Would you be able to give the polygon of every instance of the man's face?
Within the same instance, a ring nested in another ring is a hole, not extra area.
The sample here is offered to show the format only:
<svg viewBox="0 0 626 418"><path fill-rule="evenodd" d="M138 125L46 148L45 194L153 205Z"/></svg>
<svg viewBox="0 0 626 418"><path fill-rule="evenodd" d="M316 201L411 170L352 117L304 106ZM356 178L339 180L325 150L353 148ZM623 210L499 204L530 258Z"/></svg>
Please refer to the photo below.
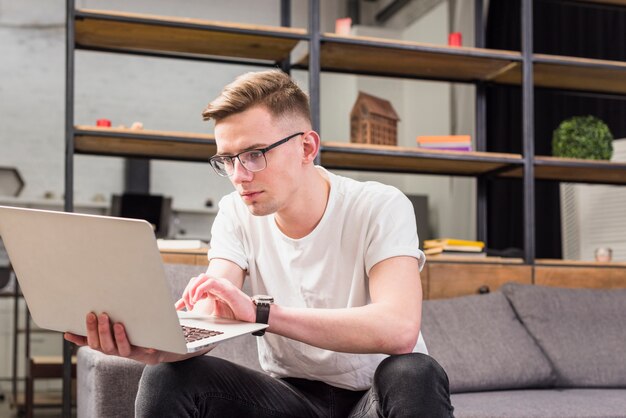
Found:
<svg viewBox="0 0 626 418"><path fill-rule="evenodd" d="M302 168L302 149L300 137L295 137L285 143L264 153L268 165L262 171L252 172L243 167L238 159L234 160L234 172L229 178L242 199L253 215L261 216L272 214L284 208L297 189L298 176ZM218 155L233 156L247 150L264 148L284 138L297 132L303 131L301 122L288 123L285 119L277 120L263 107L258 106L228 117L218 122L215 127L215 135Z"/></svg>

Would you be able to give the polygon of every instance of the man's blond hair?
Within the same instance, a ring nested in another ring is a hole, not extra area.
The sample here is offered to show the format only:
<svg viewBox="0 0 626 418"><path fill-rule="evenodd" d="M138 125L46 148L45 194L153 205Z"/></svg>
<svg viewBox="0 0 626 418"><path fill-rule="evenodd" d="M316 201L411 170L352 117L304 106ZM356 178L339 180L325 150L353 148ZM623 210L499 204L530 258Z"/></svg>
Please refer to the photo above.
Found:
<svg viewBox="0 0 626 418"><path fill-rule="evenodd" d="M203 119L207 121L212 119L217 122L231 115L242 112L252 107L260 105L265 107L274 118L281 118L285 116L295 116L303 118L310 124L310 110L308 97L286 73L276 69L259 72L249 72L238 77L231 83L224 87L220 95L210 103L202 112Z"/></svg>

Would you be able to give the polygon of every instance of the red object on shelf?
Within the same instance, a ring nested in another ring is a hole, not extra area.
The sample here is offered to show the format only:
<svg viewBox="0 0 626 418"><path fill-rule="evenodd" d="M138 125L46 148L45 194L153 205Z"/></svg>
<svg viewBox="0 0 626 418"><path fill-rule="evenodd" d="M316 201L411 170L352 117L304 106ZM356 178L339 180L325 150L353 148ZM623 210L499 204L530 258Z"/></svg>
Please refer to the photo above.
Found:
<svg viewBox="0 0 626 418"><path fill-rule="evenodd" d="M449 34L448 41L448 45L451 46L462 46L462 36L461 32L454 32Z"/></svg>
<svg viewBox="0 0 626 418"><path fill-rule="evenodd" d="M345 36L350 35L350 31L352 24L352 19L348 17L346 18L340 18L336 19L335 29L335 33L339 35L343 35Z"/></svg>
<svg viewBox="0 0 626 418"><path fill-rule="evenodd" d="M98 119L96 122L96 126L103 127L111 127L111 121L107 119Z"/></svg>

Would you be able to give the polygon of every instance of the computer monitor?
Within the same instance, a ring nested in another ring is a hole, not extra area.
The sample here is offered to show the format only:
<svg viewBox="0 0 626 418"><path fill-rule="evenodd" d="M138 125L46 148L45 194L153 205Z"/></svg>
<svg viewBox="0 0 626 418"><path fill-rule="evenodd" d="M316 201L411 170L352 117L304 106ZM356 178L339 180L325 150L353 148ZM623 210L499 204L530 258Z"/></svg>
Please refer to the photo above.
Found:
<svg viewBox="0 0 626 418"><path fill-rule="evenodd" d="M415 213L417 225L417 229L419 240L419 245L420 249L423 249L423 244L424 240L430 239L434 238L430 234L428 200L428 196L422 195L407 195L413 206Z"/></svg>
<svg viewBox="0 0 626 418"><path fill-rule="evenodd" d="M155 195L136 193L125 193L121 195L113 195L111 206L111 215L115 216L128 218L143 219L152 224L155 230L155 235L159 238L165 238L168 236L171 213L171 198L159 195Z"/></svg>

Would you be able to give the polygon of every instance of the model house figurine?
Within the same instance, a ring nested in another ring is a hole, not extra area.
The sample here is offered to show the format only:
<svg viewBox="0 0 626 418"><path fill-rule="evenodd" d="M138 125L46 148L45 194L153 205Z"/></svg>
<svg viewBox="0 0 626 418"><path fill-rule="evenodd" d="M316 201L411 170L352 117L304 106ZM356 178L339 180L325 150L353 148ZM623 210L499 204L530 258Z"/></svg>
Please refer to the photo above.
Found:
<svg viewBox="0 0 626 418"><path fill-rule="evenodd" d="M389 101L361 92L360 92L351 112L351 142L356 143L387 145L397 145L397 123L400 119Z"/></svg>

